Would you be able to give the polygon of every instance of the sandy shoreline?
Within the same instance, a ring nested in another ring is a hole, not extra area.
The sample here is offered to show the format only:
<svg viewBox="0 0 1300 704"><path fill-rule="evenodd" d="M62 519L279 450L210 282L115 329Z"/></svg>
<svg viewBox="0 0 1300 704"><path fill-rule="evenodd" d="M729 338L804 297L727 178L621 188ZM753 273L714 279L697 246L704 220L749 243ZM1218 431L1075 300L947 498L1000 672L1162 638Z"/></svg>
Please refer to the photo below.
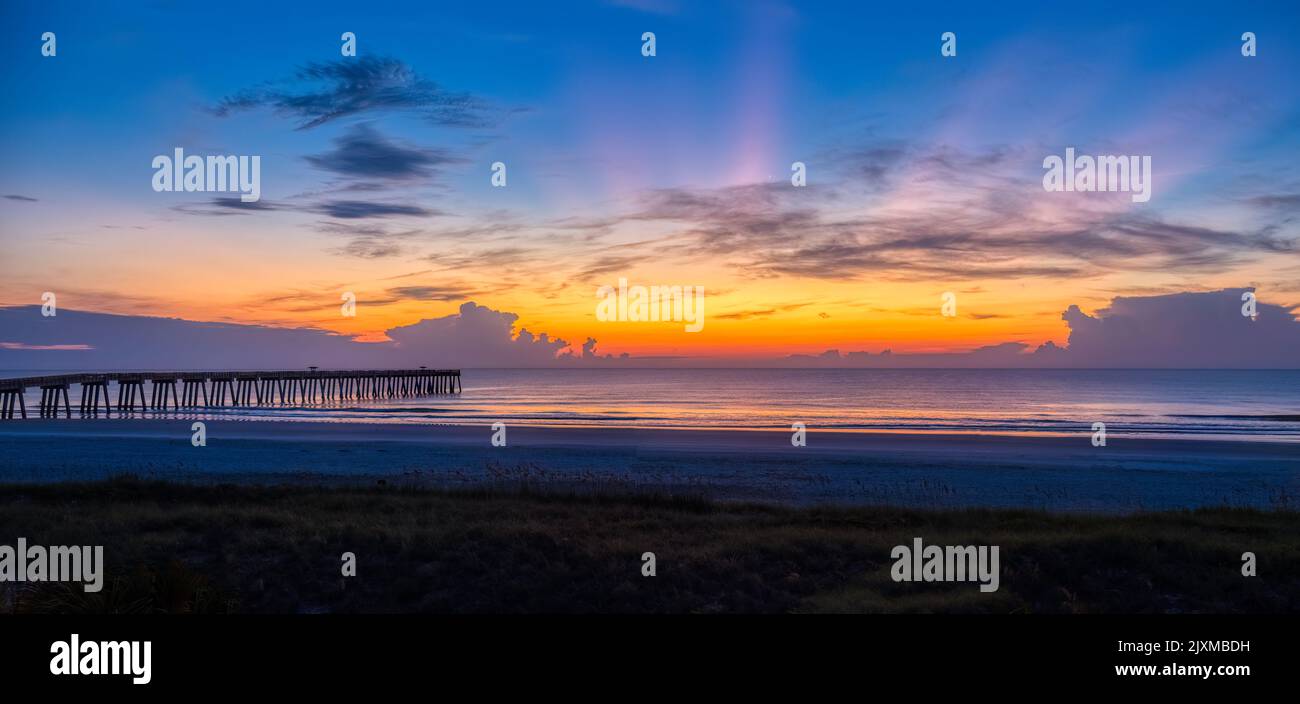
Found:
<svg viewBox="0 0 1300 704"><path fill-rule="evenodd" d="M98 479L121 473L200 481L403 482L458 485L478 482L521 481L698 492L717 498L800 503L892 504L931 507L975 506L1117 511L1227 505L1265 508L1294 507L1300 492L1300 447L1284 443L1128 438L1111 434L1106 447L1093 447L1087 432L1074 437L1046 437L837 432L809 430L807 447L791 447L789 431L759 431L509 427L507 447L492 447L490 427L289 422L207 421L207 447L191 446L191 420L98 419L94 420L33 420L0 424L0 482L32 482Z"/></svg>

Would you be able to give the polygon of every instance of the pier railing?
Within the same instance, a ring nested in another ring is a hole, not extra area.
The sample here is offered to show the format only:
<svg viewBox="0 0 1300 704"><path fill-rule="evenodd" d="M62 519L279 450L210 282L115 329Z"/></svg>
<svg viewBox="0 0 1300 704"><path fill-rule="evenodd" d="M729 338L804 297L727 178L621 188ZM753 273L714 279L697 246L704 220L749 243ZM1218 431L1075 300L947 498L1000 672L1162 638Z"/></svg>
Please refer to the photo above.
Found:
<svg viewBox="0 0 1300 704"><path fill-rule="evenodd" d="M0 419L27 418L28 414L24 395L28 389L41 388L41 397L37 410L40 417L72 416L69 388L80 384L79 413L84 417L113 412L156 411L213 408L322 404L352 400L376 399L460 393L460 370L420 369L400 370L224 371L146 371L67 374L0 379ZM110 394L110 383L115 385L116 404ZM150 392L146 400L146 381Z"/></svg>

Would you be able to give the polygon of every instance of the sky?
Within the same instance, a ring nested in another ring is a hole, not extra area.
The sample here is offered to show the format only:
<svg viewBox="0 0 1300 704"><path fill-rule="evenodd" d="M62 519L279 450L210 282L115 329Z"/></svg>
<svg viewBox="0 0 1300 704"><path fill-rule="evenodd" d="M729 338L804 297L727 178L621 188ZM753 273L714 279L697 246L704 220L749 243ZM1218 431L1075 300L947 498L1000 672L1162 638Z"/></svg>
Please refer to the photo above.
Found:
<svg viewBox="0 0 1300 704"><path fill-rule="evenodd" d="M884 352L935 360L1005 349L1020 355L1065 350L1088 322L1127 311L1153 323L1132 327L1165 355L1208 331L1223 334L1239 293L1252 290L1272 317L1266 344L1294 342L1300 299L1300 112L1300 9L1293 3L1001 3L996 11L969 3L899 4L595 0L557 3L128 3L6 2L0 11L5 66L0 127L0 306L36 306L52 291L61 310L285 329L389 348L432 330L427 346L479 319L503 345L576 358L686 359L709 365ZM245 204L233 193L155 192L153 159L179 148L188 154L260 156L261 199ZM1150 156L1151 200L1135 203L1128 193L1047 192L1042 161L1069 148L1081 154ZM700 286L707 292L704 326L689 333L680 322L599 321L596 290L624 278L633 284ZM61 338L15 324L0 333L0 350L89 345L91 332L59 327ZM1123 337L1093 335L1087 359L1119 358ZM1255 32L1257 55L1243 57L1241 34ZM356 35L356 56L340 55L343 32ZM956 56L941 56L942 33L956 35ZM56 56L42 56L43 32L56 33ZM793 162L806 165L806 187L791 184ZM506 165L506 187L491 184L496 161ZM643 56L643 33L655 34L655 56ZM355 294L355 317L342 314L343 294ZM943 315L944 294L952 294L956 315Z"/></svg>

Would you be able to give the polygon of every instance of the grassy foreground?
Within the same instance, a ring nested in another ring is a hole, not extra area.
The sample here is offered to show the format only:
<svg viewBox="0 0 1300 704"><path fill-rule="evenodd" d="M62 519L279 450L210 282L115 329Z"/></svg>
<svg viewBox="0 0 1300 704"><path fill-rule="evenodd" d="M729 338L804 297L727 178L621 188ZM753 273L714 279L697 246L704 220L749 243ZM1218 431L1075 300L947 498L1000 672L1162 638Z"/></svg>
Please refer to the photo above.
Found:
<svg viewBox="0 0 1300 704"><path fill-rule="evenodd" d="M642 495L581 495L508 489L469 492L389 487L337 488L299 486L190 485L122 479L98 483L0 486L0 545L14 545L19 536L34 545L104 545L107 576L102 593L86 595L80 585L0 583L0 612L769 612L984 612L989 613L1300 612L1300 512L1229 509L1152 513L1118 517L1001 510L938 511L883 508L789 508L711 503L703 500ZM897 583L890 580L891 550L919 536L929 545L1000 545L1001 589L984 595L974 583ZM1241 576L1242 552L1256 553L1258 577ZM358 576L343 578L340 555L355 553ZM656 553L657 576L643 577L641 555Z"/></svg>

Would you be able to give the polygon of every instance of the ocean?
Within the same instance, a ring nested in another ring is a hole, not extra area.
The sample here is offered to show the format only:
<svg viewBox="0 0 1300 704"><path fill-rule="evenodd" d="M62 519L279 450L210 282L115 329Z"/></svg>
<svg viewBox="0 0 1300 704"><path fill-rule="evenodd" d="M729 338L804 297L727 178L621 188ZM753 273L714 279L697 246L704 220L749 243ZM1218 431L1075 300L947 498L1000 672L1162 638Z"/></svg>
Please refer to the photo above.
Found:
<svg viewBox="0 0 1300 704"><path fill-rule="evenodd" d="M1107 432L1136 437L1170 437L1300 442L1300 370L1210 370L728 369L609 369L469 370L463 372L463 393L453 396L340 402L318 405L149 413L136 416L413 424L489 425L497 421L519 425L640 428L787 429L797 422L812 430L1060 435L1091 433L1094 422L1105 423ZM10 371L0 372L5 377L50 373ZM28 393L29 412L39 397L39 389Z"/></svg>

